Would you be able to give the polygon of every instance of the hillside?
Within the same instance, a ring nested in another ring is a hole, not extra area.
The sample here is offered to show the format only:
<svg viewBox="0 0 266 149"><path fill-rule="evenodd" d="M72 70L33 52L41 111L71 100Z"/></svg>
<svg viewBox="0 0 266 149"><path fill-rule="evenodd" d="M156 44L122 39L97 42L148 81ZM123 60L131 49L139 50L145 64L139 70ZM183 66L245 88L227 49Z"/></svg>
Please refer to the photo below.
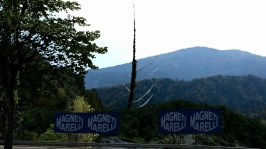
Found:
<svg viewBox="0 0 266 149"><path fill-rule="evenodd" d="M138 60L138 69L142 69L137 75L137 79L140 80L146 78L167 78L183 80L188 80L216 75L247 75L251 74L262 78L266 78L266 57L263 57L239 50L220 50L204 47L195 47L191 48L183 49L168 53L146 58ZM130 78L128 74L132 73L131 72L131 63L128 63L106 68L96 70L89 70L85 77L85 85L86 89L105 87L110 86L119 85L130 82ZM141 68L148 66L144 69Z"/></svg>
<svg viewBox="0 0 266 149"><path fill-rule="evenodd" d="M152 94L153 96L147 105L155 103L163 103L168 101L180 99L200 103L207 103L213 105L222 105L227 107L239 113L254 117L259 117L266 120L265 114L266 116L266 79L259 78L251 75L245 76L225 76L220 75L198 79L194 79L190 81L181 80L161 79L155 79L145 80L138 83L136 87L135 95L135 99L139 98L146 93L153 84L155 85L146 97L141 100L141 101L134 103L134 108L142 105ZM101 88L97 89L98 97L102 100L103 104L109 108L114 109L125 109L128 99L128 92L124 86L118 85L119 86Z"/></svg>

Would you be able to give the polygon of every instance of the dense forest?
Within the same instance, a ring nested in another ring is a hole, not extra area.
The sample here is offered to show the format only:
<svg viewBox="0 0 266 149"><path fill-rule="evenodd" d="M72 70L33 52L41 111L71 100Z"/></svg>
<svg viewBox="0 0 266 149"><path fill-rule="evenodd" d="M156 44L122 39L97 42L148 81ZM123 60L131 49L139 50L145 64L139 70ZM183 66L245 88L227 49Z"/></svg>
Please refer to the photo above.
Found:
<svg viewBox="0 0 266 149"><path fill-rule="evenodd" d="M164 79L156 79L144 80L137 83L135 94L135 98L137 99L144 95L148 91L152 85L155 85L151 90L148 95L139 102L134 103L136 108L143 103L152 95L153 95L148 104L161 103L177 99L192 101L199 103L207 103L213 105L223 105L235 111L236 112L244 114L248 116L261 118L266 119L265 114L266 116L266 80L252 75L242 76L226 76L219 75L215 76L198 79L194 79L190 81L180 80L175 80L166 78ZM118 86L102 88L97 89L99 97L108 108L113 109L122 109L126 107L127 102L128 92L122 84Z"/></svg>
<svg viewBox="0 0 266 149"><path fill-rule="evenodd" d="M223 106L212 106L205 104L197 104L193 102L184 101L180 100L174 100L176 101L164 102L166 103L148 105L141 108L129 110L121 110L121 132L120 136L130 140L136 140L140 141L142 139L143 142L158 143L181 143L186 144L186 137L192 136L193 140L192 144L201 144L215 146L241 146L259 148L266 148L266 126L261 123L258 119L254 119L248 118L227 108ZM209 135L204 135L200 134L196 135L182 134L175 134L174 136L169 134L159 134L158 131L158 113L163 110L191 109L201 109L204 108L220 108L222 111L222 115L221 134Z"/></svg>

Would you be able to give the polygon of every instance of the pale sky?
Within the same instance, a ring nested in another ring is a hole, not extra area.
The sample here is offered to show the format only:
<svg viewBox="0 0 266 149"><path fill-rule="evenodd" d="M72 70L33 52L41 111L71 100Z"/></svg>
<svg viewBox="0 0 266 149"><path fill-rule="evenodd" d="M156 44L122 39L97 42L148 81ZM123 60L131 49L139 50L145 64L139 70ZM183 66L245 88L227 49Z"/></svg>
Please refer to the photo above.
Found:
<svg viewBox="0 0 266 149"><path fill-rule="evenodd" d="M186 48L198 46L205 46L221 50L236 49L245 51L259 55L266 56L266 17L265 0L77 0L81 5L82 9L74 14L87 18L86 19L91 26L87 30L99 30L101 33L101 37L95 41L100 46L108 46L108 53L102 55L98 55L92 62L101 68L127 63L132 61L133 37L133 1L135 4L136 30L136 41L137 59L174 51Z"/></svg>

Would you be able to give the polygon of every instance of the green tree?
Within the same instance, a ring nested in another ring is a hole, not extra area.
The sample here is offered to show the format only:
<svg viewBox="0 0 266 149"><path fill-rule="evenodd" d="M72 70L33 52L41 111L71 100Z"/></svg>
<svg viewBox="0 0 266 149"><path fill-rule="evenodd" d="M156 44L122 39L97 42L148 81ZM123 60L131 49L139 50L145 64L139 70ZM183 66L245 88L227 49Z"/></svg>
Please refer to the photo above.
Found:
<svg viewBox="0 0 266 149"><path fill-rule="evenodd" d="M73 102L72 109L73 107L72 111L75 112L92 112L95 110L91 107L92 106L87 103L89 102L86 102L85 98L81 96L77 96L75 100ZM77 134L77 138L76 141L87 142L91 142L96 138L99 136L96 134Z"/></svg>
<svg viewBox="0 0 266 149"><path fill-rule="evenodd" d="M69 140L69 136L68 138L67 134L61 133L54 133L54 124L51 124L49 128L42 134L40 136L39 140L42 141L50 141L63 142L67 142Z"/></svg>
<svg viewBox="0 0 266 149"><path fill-rule="evenodd" d="M56 141L63 142L70 141L73 139L77 142L91 142L95 140L98 136L97 134L70 134L58 133L54 133L54 124L51 124L49 128L44 133L40 135L40 141ZM90 104L88 104L83 96L76 96L74 100L68 105L68 110L66 111L79 112L93 112L94 110Z"/></svg>
<svg viewBox="0 0 266 149"><path fill-rule="evenodd" d="M66 111L67 102L72 102L77 95L82 95L84 91L84 83L83 78L71 73L63 72L55 69L51 71L49 69L49 64L43 60L43 65L39 65L37 68L34 64L27 64L27 70L21 71L20 76L20 83L19 94L20 100L15 108L17 108L16 119L14 134L14 139L19 140L28 140L35 141L38 139L39 135L46 131L47 129L54 120L54 113L58 111Z"/></svg>
<svg viewBox="0 0 266 149"><path fill-rule="evenodd" d="M99 31L79 31L75 28L77 25L83 27L90 26L86 22L85 18L73 16L68 12L71 11L80 10L80 5L76 2L57 0L23 0L1 0L0 3L0 82L1 82L4 95L3 99L6 104L5 109L7 115L5 125L4 140L5 138L4 149L8 149L12 148L12 144L14 127L14 115L19 97L17 93L18 92L20 75L19 75L22 70L26 69L25 64L40 60L35 58L40 55L42 59L47 61L52 65L63 70L66 70L77 74L84 75L89 67L94 69L98 67L92 63L92 59L95 58L95 53L103 54L107 52L107 48L98 47L93 41L100 37ZM66 13L68 17L59 17L60 12Z"/></svg>
<svg viewBox="0 0 266 149"><path fill-rule="evenodd" d="M70 106L71 110L71 111L76 112L91 112L95 110L90 106L92 105L90 105L86 102L84 97L82 96L77 96L73 102L74 103Z"/></svg>
<svg viewBox="0 0 266 149"><path fill-rule="evenodd" d="M101 99L98 98L98 95L96 90L94 89L90 90L86 90L84 96L89 105L91 105L94 109L96 111L101 111L99 112L107 111L107 109L102 102Z"/></svg>

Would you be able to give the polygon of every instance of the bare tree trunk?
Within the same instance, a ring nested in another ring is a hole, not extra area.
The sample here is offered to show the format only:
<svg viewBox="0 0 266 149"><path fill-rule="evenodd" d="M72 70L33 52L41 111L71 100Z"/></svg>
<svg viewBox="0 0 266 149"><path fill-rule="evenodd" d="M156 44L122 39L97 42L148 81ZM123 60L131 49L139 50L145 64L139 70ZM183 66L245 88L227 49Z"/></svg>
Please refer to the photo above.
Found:
<svg viewBox="0 0 266 149"><path fill-rule="evenodd" d="M16 106L15 105L15 100L14 95L16 83L16 77L14 77L14 74L12 74L9 76L6 75L6 77L2 78L2 84L4 87L5 97L4 97L6 105L5 108L6 108L5 110L7 114L6 117L5 127L4 138L4 149L12 149L13 139L14 125L15 121L14 118ZM16 72L15 74L17 74Z"/></svg>
<svg viewBox="0 0 266 149"><path fill-rule="evenodd" d="M136 33L135 24L135 18L134 20L134 32L133 47L133 53L132 68L131 80L130 87L130 94L129 96L127 108L130 109L132 105L134 98L134 92L136 85L136 72L137 62L135 58L136 50L136 43L135 45L136 41L135 37Z"/></svg>
<svg viewBox="0 0 266 149"><path fill-rule="evenodd" d="M15 109L14 100L13 91L10 90L6 98L7 106L7 113L5 134L4 147L4 149L12 149L13 139L14 123L14 113Z"/></svg>
<svg viewBox="0 0 266 149"><path fill-rule="evenodd" d="M11 71L7 71L5 74L2 74L2 79L1 77L3 88L4 86L5 97L4 97L7 109L5 109L7 113L6 118L5 128L4 137L4 149L12 149L13 139L14 124L15 122L14 118L16 106L15 105L15 95L14 95L16 90L17 80L18 71L17 70L13 68L13 69L9 67L9 69L12 69L11 73L7 73ZM3 70L2 73L4 73ZM6 68L8 68L7 66Z"/></svg>

